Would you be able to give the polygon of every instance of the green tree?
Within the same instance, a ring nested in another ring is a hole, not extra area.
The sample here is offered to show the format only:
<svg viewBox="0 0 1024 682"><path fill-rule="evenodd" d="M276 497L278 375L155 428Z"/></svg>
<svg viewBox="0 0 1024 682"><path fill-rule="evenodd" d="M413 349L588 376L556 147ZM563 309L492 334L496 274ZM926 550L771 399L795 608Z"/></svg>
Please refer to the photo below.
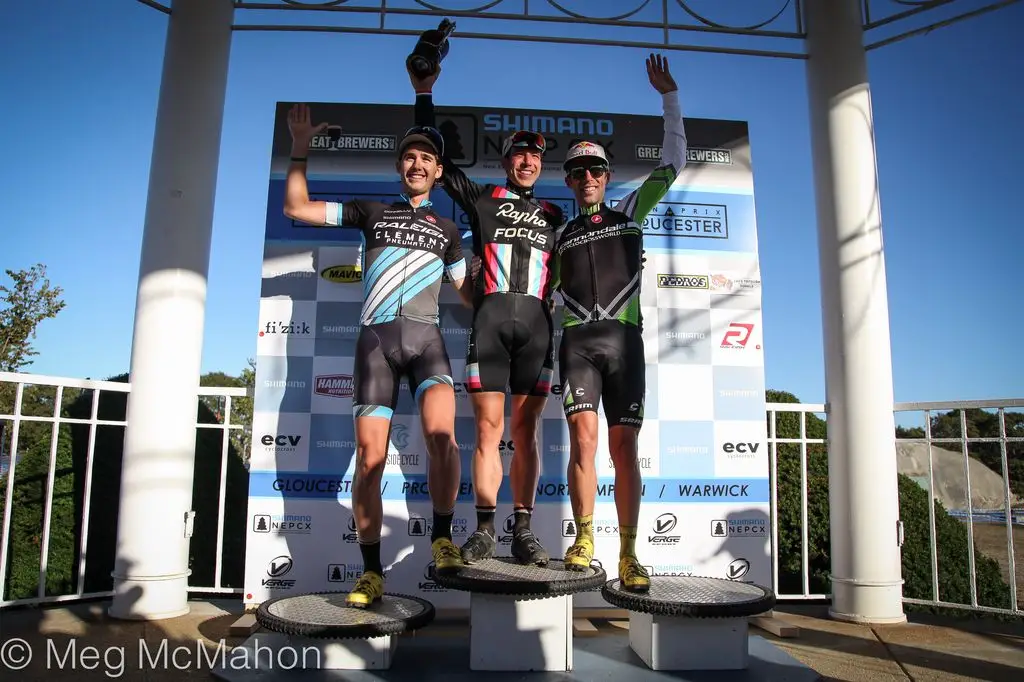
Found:
<svg viewBox="0 0 1024 682"><path fill-rule="evenodd" d="M231 428L230 433L230 441L247 465L250 455L253 406L253 398L246 396L232 398L230 420L231 426L240 425L239 429ZM202 376L199 385L206 387L236 387L253 389L255 382L255 363L253 358L248 358L246 367L238 377L221 372L212 372ZM226 412L226 399L218 396L201 396L201 400L207 405L219 423L224 423Z"/></svg>
<svg viewBox="0 0 1024 682"><path fill-rule="evenodd" d="M29 358L38 354L32 347L38 325L45 320L54 318L66 305L60 297L63 290L59 287L52 287L46 275L46 266L37 263L31 269L18 271L6 270L6 275L12 279L12 286L0 285L0 302L4 303L0 311L0 371L17 372L32 362Z"/></svg>

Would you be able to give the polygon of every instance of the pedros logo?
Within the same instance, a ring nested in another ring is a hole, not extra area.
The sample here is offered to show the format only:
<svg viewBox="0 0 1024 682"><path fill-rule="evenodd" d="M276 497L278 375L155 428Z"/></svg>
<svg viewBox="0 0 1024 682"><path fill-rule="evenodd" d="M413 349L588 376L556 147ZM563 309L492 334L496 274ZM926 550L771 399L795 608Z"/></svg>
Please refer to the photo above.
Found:
<svg viewBox="0 0 1024 682"><path fill-rule="evenodd" d="M657 288L674 288L700 290L709 290L709 277L706 275L682 274L657 274Z"/></svg>
<svg viewBox="0 0 1024 682"><path fill-rule="evenodd" d="M355 265L339 265L328 267L321 271L321 277L328 281L336 283L351 283L361 281L362 279L361 269Z"/></svg>

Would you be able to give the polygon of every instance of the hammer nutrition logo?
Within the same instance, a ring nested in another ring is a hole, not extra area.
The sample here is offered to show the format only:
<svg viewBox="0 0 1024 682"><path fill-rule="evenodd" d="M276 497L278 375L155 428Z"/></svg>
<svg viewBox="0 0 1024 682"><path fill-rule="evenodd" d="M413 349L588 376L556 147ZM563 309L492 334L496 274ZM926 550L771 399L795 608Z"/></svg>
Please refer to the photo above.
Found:
<svg viewBox="0 0 1024 682"><path fill-rule="evenodd" d="M315 383L314 390L316 394L330 397L345 398L353 397L354 389L353 379L351 375L339 375L319 375L315 377Z"/></svg>

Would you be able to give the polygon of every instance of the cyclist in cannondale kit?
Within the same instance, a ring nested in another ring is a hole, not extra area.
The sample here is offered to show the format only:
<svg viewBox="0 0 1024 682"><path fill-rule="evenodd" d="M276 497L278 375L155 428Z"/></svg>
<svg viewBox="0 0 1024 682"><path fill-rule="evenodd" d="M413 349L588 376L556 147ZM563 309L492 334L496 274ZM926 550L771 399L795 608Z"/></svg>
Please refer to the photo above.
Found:
<svg viewBox="0 0 1024 682"><path fill-rule="evenodd" d="M428 198L430 190L442 171L443 139L438 131L425 128L410 129L401 141L396 166L404 192L402 200L390 204L357 199L340 203L309 200L306 172L306 157L311 139L328 125L311 126L308 106L299 103L290 110L288 122L293 141L292 156L288 173L284 213L290 218L317 226L353 226L361 231L365 244L362 272L364 301L355 353L353 411L357 449L352 501L364 571L346 600L350 606L365 607L380 599L385 585L380 550L382 511L380 485L385 465L390 426L402 377L407 377L420 411L423 431L429 457L428 486L433 507L432 558L439 573L458 571L464 564L450 534L460 477L460 457L454 435L455 401L450 363L438 325L438 297L444 271L469 307L473 300L456 223L435 213Z"/></svg>
<svg viewBox="0 0 1024 682"><path fill-rule="evenodd" d="M540 174L546 143L542 135L522 130L505 138L502 151L507 180L503 185L474 183L448 159L444 159L443 188L468 217L472 233L474 254L482 259L481 273L474 280L474 311L466 362L466 387L472 401L476 419L477 439L473 462L473 479L478 527L460 549L467 564L493 556L497 547L494 519L503 470L498 449L504 430L505 387L511 392L511 435L514 447L510 473L513 506L512 555L524 564L546 565L551 558L530 527L539 476L540 462L537 434L541 414L550 391L554 363L550 260L556 230L564 221L563 211L555 204L535 199L532 189ZM431 93L437 74L421 80L409 73L415 92L416 124L434 126L435 117Z"/></svg>
<svg viewBox="0 0 1024 682"><path fill-rule="evenodd" d="M565 163L566 184L572 189L581 211L560 233L556 248L556 288L564 303L563 334L559 352L559 372L571 445L567 479L577 533L574 544L567 550L564 560L567 570L584 570L594 557L593 516L597 487L595 462L598 433L598 406L602 399L608 426L608 445L615 471L614 493L619 526L620 548L618 575L625 590L647 591L651 579L636 557L635 548L641 491L641 479L637 457L637 441L643 418L646 367L640 307L640 293L643 247L641 223L666 193L686 163L686 139L675 82L669 72L667 59L652 54L646 63L649 81L663 97L664 133L661 163L638 188L616 203L613 209L603 202L611 174L607 157L601 145L582 141L569 149Z"/></svg>

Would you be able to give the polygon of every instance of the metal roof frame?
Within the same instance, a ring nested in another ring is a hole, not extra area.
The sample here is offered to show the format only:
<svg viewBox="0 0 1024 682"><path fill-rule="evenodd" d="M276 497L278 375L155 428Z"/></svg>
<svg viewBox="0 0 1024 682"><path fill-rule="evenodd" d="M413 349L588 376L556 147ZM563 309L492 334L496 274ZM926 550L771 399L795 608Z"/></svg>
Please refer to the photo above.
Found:
<svg viewBox="0 0 1024 682"><path fill-rule="evenodd" d="M457 30L458 40L471 39L553 43L717 53L806 60L803 5L806 0L775 0L769 9L742 26L730 25L714 20L703 8L708 0L621 0L622 11L614 16L596 17L574 8L581 0L477 0L477 6L468 9L444 6L458 2L450 0L233 0L236 10L234 31L324 32L417 36L432 25L409 27L410 20L445 17L487 27L514 22L537 29L512 34L485 30ZM868 51L882 47L1012 5L1020 0L860 0L863 27ZM651 35L642 39L622 39L581 35L587 28L613 28L624 36L645 32ZM170 0L135 0L142 4L170 15ZM573 26L573 35L555 35L542 29L553 26ZM782 43L788 41L788 49L748 47L751 43ZM298 14L313 21L289 23ZM255 19L253 23L238 23L242 17Z"/></svg>

